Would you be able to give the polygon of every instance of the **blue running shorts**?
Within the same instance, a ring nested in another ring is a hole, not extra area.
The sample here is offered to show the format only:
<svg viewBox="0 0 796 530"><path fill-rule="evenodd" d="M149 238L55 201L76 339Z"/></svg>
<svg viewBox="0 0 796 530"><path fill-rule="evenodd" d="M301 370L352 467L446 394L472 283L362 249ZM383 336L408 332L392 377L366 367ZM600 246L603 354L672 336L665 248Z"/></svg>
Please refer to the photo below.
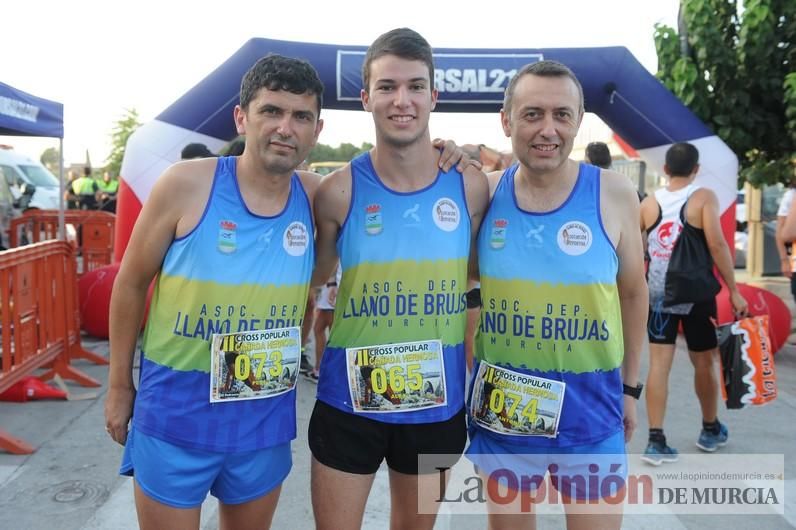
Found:
<svg viewBox="0 0 796 530"><path fill-rule="evenodd" d="M133 428L129 432L120 469L120 474L135 477L136 482L147 495L158 502L172 507L185 509L200 506L209 492L225 504L240 504L262 497L281 484L287 476L292 466L292 456L289 442L276 446L253 451L236 453L218 453L182 447L145 434Z"/></svg>
<svg viewBox="0 0 796 530"><path fill-rule="evenodd" d="M578 500L594 500L615 495L625 485L627 478L627 461L625 450L624 432L620 431L603 441L592 444L565 447L531 446L500 441L479 429L470 429L471 441L465 453L467 458L474 464L479 472L515 490L530 491L539 485L549 471L552 484L563 496Z"/></svg>

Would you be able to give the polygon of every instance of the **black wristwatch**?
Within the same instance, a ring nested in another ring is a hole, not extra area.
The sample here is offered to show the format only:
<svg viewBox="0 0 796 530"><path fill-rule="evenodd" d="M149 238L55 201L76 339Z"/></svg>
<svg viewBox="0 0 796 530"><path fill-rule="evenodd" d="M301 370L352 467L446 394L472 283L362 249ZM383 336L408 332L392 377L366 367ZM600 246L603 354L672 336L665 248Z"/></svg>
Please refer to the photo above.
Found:
<svg viewBox="0 0 796 530"><path fill-rule="evenodd" d="M623 393L634 398L638 400L640 397L643 388L643 384L638 383L636 387L632 387L626 384L623 384Z"/></svg>

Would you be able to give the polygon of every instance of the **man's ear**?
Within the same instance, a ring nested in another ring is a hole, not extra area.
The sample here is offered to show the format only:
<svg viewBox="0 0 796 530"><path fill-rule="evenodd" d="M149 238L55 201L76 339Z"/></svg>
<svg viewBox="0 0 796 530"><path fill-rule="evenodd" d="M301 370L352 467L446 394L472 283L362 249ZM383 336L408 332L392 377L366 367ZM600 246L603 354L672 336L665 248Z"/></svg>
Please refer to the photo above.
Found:
<svg viewBox="0 0 796 530"><path fill-rule="evenodd" d="M371 112L371 109L369 107L369 94L366 90L362 89L360 93L360 98L362 102L363 108L366 112Z"/></svg>

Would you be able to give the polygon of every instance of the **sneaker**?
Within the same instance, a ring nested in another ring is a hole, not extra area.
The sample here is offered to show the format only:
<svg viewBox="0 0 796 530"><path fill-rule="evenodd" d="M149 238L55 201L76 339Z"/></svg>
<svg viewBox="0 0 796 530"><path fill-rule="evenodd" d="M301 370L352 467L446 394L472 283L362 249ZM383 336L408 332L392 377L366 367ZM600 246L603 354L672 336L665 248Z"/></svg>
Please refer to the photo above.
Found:
<svg viewBox="0 0 796 530"><path fill-rule="evenodd" d="M650 442L646 448L643 455L641 456L641 460L651 465L658 466L665 462L670 463L677 462L679 458L679 454L677 450L664 444Z"/></svg>
<svg viewBox="0 0 796 530"><path fill-rule="evenodd" d="M313 365L309 361L305 353L301 352L299 372L303 375L306 375L314 369Z"/></svg>
<svg viewBox="0 0 796 530"><path fill-rule="evenodd" d="M313 370L311 370L307 373L303 375L307 380L316 384L317 384L319 379L319 375Z"/></svg>
<svg viewBox="0 0 796 530"><path fill-rule="evenodd" d="M720 423L719 434L714 434L702 429L696 445L701 450L707 452L715 452L719 447L723 447L728 442L728 430L726 426Z"/></svg>

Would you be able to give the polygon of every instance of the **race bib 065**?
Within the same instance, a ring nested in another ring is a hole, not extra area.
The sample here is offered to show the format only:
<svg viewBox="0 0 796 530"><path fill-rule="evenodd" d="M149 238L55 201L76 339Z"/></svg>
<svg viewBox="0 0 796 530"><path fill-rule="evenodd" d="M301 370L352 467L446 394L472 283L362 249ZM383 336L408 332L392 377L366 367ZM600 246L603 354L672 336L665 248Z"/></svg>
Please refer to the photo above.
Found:
<svg viewBox="0 0 796 530"><path fill-rule="evenodd" d="M445 406L447 397L444 369L442 344L440 340L422 341L352 348L346 349L346 362L349 386L354 412L364 412L394 413Z"/></svg>

